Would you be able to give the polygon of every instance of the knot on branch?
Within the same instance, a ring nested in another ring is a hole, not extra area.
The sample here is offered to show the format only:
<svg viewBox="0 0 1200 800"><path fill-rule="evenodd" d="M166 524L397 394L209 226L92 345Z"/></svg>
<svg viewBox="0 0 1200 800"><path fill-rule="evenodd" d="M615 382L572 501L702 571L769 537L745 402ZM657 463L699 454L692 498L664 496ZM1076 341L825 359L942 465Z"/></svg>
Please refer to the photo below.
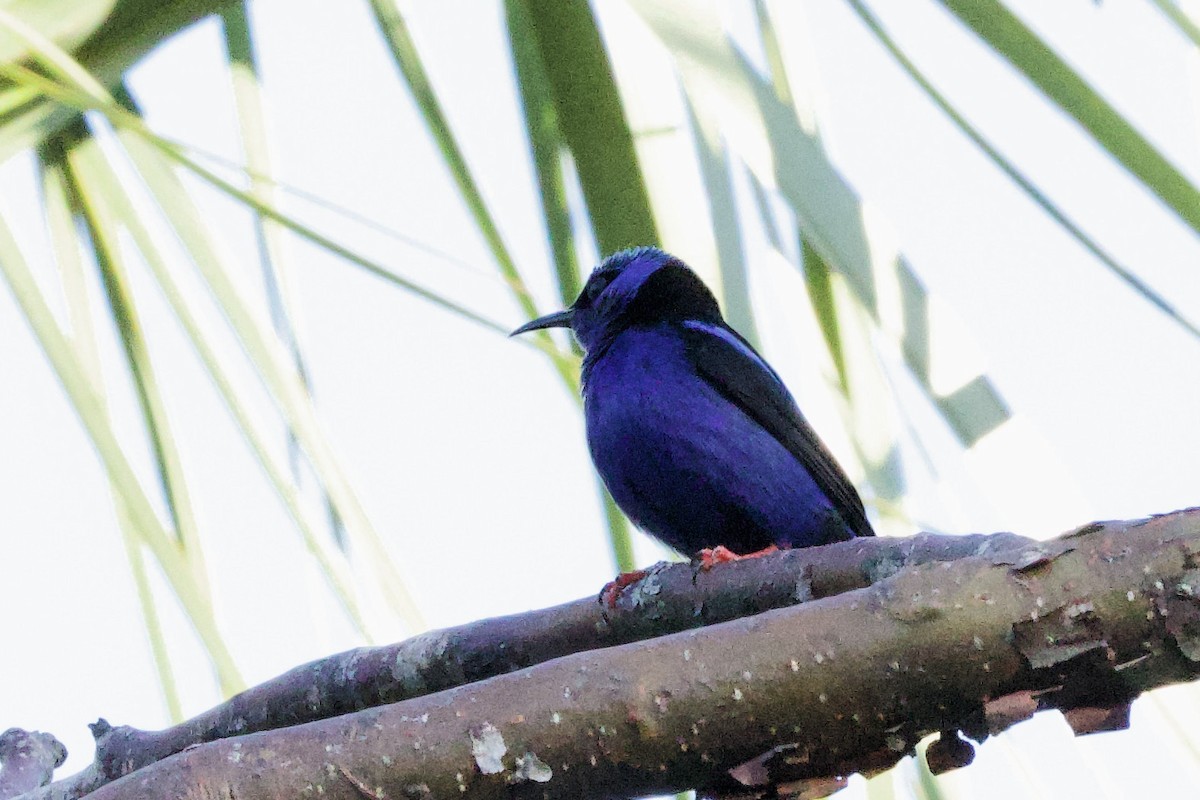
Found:
<svg viewBox="0 0 1200 800"><path fill-rule="evenodd" d="M10 728L0 735L0 798L9 798L48 784L55 769L65 761L67 754L65 746L51 734L35 731L28 731L18 728Z"/></svg>

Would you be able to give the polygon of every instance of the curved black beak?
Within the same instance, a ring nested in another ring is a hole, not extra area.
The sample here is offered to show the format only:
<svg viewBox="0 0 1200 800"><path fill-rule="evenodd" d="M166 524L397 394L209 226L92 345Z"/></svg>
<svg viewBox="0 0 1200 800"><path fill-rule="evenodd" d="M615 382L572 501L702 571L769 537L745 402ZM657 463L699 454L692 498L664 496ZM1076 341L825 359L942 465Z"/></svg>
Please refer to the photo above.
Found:
<svg viewBox="0 0 1200 800"><path fill-rule="evenodd" d="M545 315L524 324L510 333L510 337L522 334L530 331L555 327L571 327L574 310L569 308L564 310Z"/></svg>

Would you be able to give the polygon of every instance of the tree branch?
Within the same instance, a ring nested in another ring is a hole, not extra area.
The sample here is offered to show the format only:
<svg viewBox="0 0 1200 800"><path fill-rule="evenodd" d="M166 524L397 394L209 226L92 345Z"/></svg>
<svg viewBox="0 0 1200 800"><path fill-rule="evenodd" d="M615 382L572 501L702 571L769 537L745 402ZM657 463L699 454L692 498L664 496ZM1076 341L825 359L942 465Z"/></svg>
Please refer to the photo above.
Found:
<svg viewBox="0 0 1200 800"><path fill-rule="evenodd" d="M928 733L959 730L979 740L1047 707L1062 709L1078 733L1121 724L1129 701L1146 688L1193 678L1200 672L1200 511L1190 510L1147 520L1088 525L1055 541L900 569L874 585L795 606L649 640L581 653L435 694L315 722L196 746L98 789L94 798L197 796L275 797L317 792L327 797L613 797L672 791L688 787L758 793L790 780L818 781L835 788L837 776L887 769ZM948 736L934 751L947 767L964 762L963 743ZM646 618L667 600L643 584L639 602ZM746 570L769 569L749 562L720 571L722 581ZM837 546L813 551L814 564ZM815 585L816 566L799 588Z"/></svg>
<svg viewBox="0 0 1200 800"><path fill-rule="evenodd" d="M1035 541L1006 533L958 536L923 534L908 538L859 539L824 547L789 551L768 559L750 559L700 573L691 564L663 562L651 569L647 578L623 592L615 609L606 609L594 597L522 614L483 620L422 635L393 645L352 650L302 665L172 728L156 731L111 726L103 720L92 726L98 745L93 767L43 790L39 800L74 800L108 782L198 743L300 724L412 698L482 680L571 654L650 638L745 616L870 585L904 567L1005 550L1037 548Z"/></svg>

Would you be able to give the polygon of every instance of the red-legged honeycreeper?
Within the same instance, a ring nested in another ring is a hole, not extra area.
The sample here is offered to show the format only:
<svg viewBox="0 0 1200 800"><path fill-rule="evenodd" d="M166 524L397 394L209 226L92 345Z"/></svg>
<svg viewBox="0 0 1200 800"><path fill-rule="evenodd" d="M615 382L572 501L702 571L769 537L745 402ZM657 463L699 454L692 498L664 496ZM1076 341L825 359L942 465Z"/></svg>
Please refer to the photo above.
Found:
<svg viewBox="0 0 1200 800"><path fill-rule="evenodd" d="M570 327L586 352L581 369L587 439L594 465L619 507L637 526L684 554L721 546L742 555L771 547L808 547L873 534L858 493L803 416L781 379L747 342L724 321L713 295L686 263L656 248L642 247L613 254L593 271L580 295L568 309L535 319L514 331L512 335L550 327Z"/></svg>

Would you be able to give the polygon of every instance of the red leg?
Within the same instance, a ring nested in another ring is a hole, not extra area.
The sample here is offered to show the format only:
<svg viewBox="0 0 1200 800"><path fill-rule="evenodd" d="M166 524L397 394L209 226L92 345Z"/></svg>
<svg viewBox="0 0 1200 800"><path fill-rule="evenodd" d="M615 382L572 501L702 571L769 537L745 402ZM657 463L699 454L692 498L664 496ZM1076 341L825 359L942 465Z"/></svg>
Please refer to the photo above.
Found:
<svg viewBox="0 0 1200 800"><path fill-rule="evenodd" d="M599 598L601 603L610 609L615 609L617 601L624 588L639 581L648 575L647 570L636 570L631 572L621 573L612 581L605 585L600 594Z"/></svg>
<svg viewBox="0 0 1200 800"><path fill-rule="evenodd" d="M717 564L765 556L779 551L778 547L773 544L761 550L744 555L738 555L722 545L712 548L704 548L698 554L700 570L707 571Z"/></svg>

